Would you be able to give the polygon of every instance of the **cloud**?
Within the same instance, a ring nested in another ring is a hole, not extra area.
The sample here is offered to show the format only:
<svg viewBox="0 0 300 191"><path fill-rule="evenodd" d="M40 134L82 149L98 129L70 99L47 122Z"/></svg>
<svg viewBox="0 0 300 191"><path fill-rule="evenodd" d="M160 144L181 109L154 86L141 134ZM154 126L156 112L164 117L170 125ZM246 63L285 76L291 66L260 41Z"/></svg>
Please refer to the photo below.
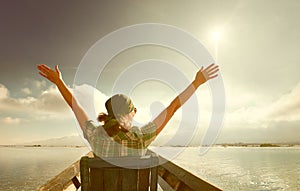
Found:
<svg viewBox="0 0 300 191"><path fill-rule="evenodd" d="M108 96L104 94L95 88L89 85L83 84L84 85L76 86L72 89L74 95L82 107L83 107L87 114L92 120L97 121L96 118L97 120L98 113L102 112L106 112L105 106L104 102L105 103L108 98Z"/></svg>
<svg viewBox="0 0 300 191"><path fill-rule="evenodd" d="M252 124L247 125L243 125L238 128L229 128L225 127L218 138L217 142L221 143L246 142L256 143L269 142L299 142L300 138L300 134L299 121L273 121L268 124L268 126L264 128L253 128Z"/></svg>
<svg viewBox="0 0 300 191"><path fill-rule="evenodd" d="M28 79L25 81L25 85L28 85L33 88L39 89L43 88L47 86L47 84L45 80L36 80Z"/></svg>
<svg viewBox="0 0 300 191"><path fill-rule="evenodd" d="M226 125L233 127L240 127L246 125L252 125L253 128L262 127L266 128L270 126L271 122L274 127L274 123L286 121L287 122L291 122L300 121L300 82L289 92L284 94L280 97L274 101L270 103L266 103L262 104L258 102L255 104L248 104L246 100L245 100L244 104L234 110L227 112L225 116L225 121ZM254 98L258 99L259 96L255 97L254 95L248 102L252 102ZM233 100L235 99L231 98Z"/></svg>
<svg viewBox="0 0 300 191"><path fill-rule="evenodd" d="M31 103L34 108L41 111L48 112L64 112L69 109L63 98L60 94L57 88L53 86L50 86L47 90L43 91L41 95L33 102Z"/></svg>
<svg viewBox="0 0 300 191"><path fill-rule="evenodd" d="M21 121L21 119L19 118L7 117L2 118L0 119L0 123L2 123L11 125L15 125L20 123Z"/></svg>
<svg viewBox="0 0 300 191"><path fill-rule="evenodd" d="M24 88L20 90L22 91L21 92L27 95L31 94L33 92L28 88Z"/></svg>
<svg viewBox="0 0 300 191"><path fill-rule="evenodd" d="M4 99L8 97L9 95L9 91L8 90L4 85L0 84L0 99Z"/></svg>
<svg viewBox="0 0 300 191"><path fill-rule="evenodd" d="M268 113L268 117L269 117L276 121L295 121L300 120L300 83L298 83L290 92L283 95L270 107L270 112Z"/></svg>
<svg viewBox="0 0 300 191"><path fill-rule="evenodd" d="M26 116L34 120L47 120L51 119L54 120L56 119L61 120L73 117L71 110L56 87L52 85L50 86L44 91L35 97L31 96L26 96L17 98L13 98L9 96L9 91L4 85L0 84L0 93L1 97L0 102L0 109L4 115L12 116L10 114L16 114L12 117L16 117L19 115ZM74 94L88 115L91 119L96 120L98 113L106 111L104 104L108 97L93 87L88 85L82 85L69 89L74 92ZM90 102L92 96L94 96L94 102Z"/></svg>
<svg viewBox="0 0 300 191"><path fill-rule="evenodd" d="M49 88L36 97L28 96L16 98L9 97L9 90L5 86L0 84L0 91L1 95L0 104L0 109L3 115L7 115L9 116L16 115L12 117L16 117L19 115L25 116L37 119L49 118L49 117L58 119L69 118L71 117L70 113L70 109L69 109L59 93L57 89L52 86L48 87Z"/></svg>

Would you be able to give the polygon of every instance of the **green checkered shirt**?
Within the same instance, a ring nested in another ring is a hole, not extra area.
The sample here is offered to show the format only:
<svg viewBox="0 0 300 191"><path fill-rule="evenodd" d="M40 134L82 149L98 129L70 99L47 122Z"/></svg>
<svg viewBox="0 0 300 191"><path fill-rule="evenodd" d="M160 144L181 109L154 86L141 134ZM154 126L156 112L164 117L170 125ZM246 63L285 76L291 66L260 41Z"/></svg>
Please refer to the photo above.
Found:
<svg viewBox="0 0 300 191"><path fill-rule="evenodd" d="M92 149L95 154L99 157L107 157L130 156L140 156L145 155L146 149L155 138L156 136L156 123L151 122L141 128L135 127L134 125L130 131L126 132L121 131L112 137L109 137L104 129L101 125L97 126L91 121L86 121L83 132L85 138L89 142Z"/></svg>

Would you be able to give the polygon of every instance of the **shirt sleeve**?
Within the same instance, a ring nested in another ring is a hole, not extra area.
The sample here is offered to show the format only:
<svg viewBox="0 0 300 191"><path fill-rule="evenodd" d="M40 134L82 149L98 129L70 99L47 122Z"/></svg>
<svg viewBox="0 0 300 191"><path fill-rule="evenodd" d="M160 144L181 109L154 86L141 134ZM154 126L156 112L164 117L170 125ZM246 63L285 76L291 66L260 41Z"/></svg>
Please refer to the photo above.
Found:
<svg viewBox="0 0 300 191"><path fill-rule="evenodd" d="M93 142L94 138L95 138L96 132L97 127L92 120L88 120L90 121L86 121L83 129L83 133L84 137L89 143Z"/></svg>
<svg viewBox="0 0 300 191"><path fill-rule="evenodd" d="M153 122L149 122L149 123L142 127L141 126L141 131L143 135L143 140L146 148L147 147L151 144L151 143L156 137L156 131L157 127L155 123Z"/></svg>

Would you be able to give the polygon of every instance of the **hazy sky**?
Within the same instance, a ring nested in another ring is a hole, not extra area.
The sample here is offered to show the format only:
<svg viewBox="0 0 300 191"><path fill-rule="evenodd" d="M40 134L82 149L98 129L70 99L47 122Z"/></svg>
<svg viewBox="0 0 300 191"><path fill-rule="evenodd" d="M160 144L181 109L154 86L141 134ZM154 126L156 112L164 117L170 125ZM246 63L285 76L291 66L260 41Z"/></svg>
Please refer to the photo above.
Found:
<svg viewBox="0 0 300 191"><path fill-rule="evenodd" d="M300 2L296 0L251 0L239 1L235 0L185 1L131 1L127 0L113 1L52 1L0 1L0 131L0 144L12 144L79 134L71 112L53 86L38 75L36 64L45 63L52 67L58 64L68 85L72 87L76 71L83 57L92 45L105 35L122 27L142 23L161 23L176 26L190 33L205 45L220 65L226 93L226 111L222 130L217 142L284 142L300 140L300 53ZM177 52L156 46L144 46L126 50L113 58L99 79L97 86L100 96L98 101L103 105L115 80L122 71L140 60L153 59L165 60L177 67L191 82L197 70L187 58ZM157 80L136 86L131 95L138 109L137 117L143 120L151 119L148 105L157 99L166 104L178 93ZM210 119L211 100L209 86L202 86L197 93L200 104L202 118L199 122L199 129L192 143L199 143ZM160 137L158 143L163 142L172 136L173 128L180 119L180 111ZM220 33L218 42L212 37L215 32Z"/></svg>

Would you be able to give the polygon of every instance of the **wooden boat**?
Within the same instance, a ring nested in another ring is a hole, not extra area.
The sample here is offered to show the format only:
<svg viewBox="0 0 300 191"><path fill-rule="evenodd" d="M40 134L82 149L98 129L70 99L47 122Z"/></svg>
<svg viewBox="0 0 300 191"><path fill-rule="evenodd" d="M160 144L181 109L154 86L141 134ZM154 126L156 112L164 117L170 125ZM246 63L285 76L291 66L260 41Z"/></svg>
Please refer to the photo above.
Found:
<svg viewBox="0 0 300 191"><path fill-rule="evenodd" d="M207 182L196 176L184 169L160 156L158 156L159 159L161 165L158 165L157 168L158 182L157 180L159 190L194 191L208 190L211 191L220 191L221 189ZM81 184L79 180L80 174L80 160L78 160L59 174L40 187L37 191L60 191L67 190L65 191L77 190ZM92 151L86 155L93 158Z"/></svg>

